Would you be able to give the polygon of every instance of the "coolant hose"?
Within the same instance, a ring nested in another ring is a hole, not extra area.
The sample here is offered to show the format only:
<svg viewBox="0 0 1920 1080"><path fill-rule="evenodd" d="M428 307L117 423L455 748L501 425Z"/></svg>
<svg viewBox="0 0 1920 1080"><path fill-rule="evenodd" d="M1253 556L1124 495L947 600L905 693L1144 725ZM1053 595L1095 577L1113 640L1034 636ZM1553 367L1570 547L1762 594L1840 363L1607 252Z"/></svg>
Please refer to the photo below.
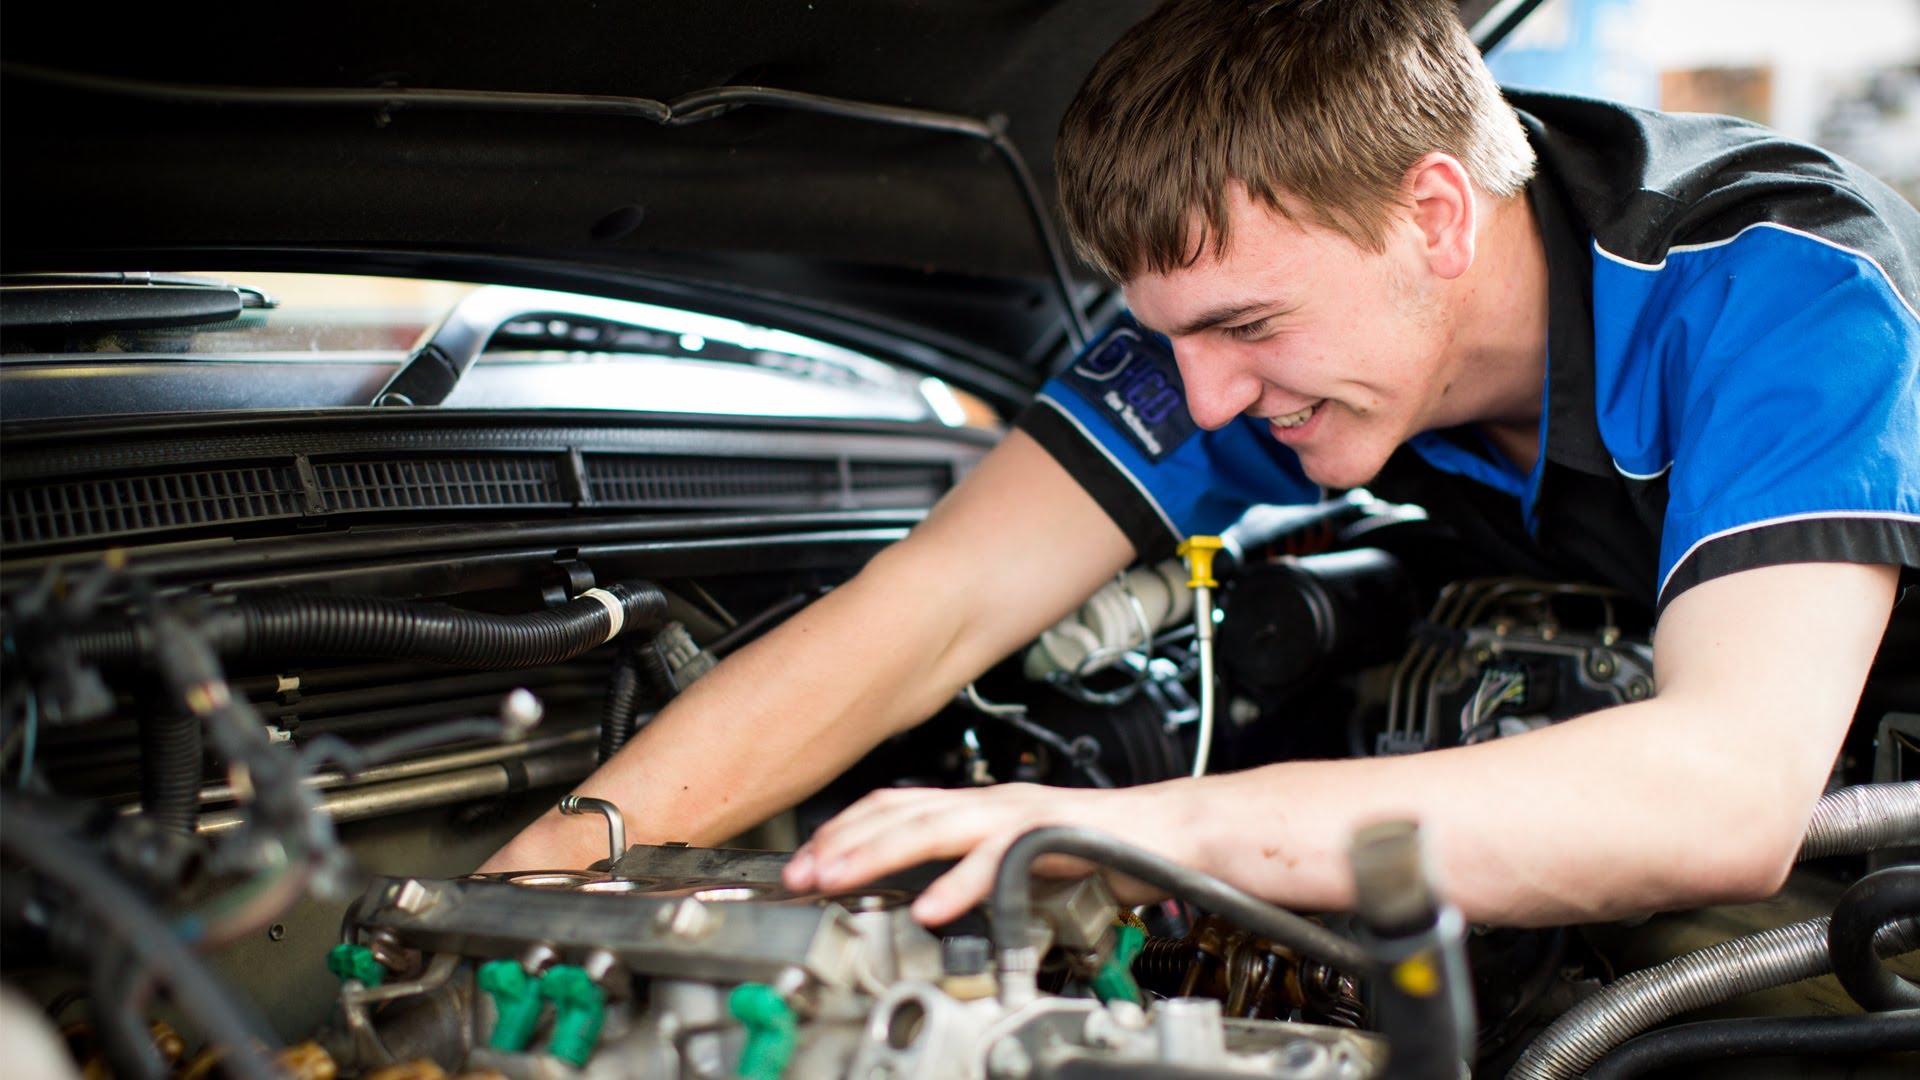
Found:
<svg viewBox="0 0 1920 1080"><path fill-rule="evenodd" d="M1853 786L1844 788L1822 798L1816 806L1797 857L1801 861L1837 855L1861 854L1889 847L1920 845L1920 781Z"/></svg>
<svg viewBox="0 0 1920 1080"><path fill-rule="evenodd" d="M1646 1034L1629 1041L1586 1072L1586 1080L1620 1080L1687 1065L1741 1058L1790 1055L1845 1056L1920 1050L1920 1009L1886 1013L1742 1018L1686 1023Z"/></svg>
<svg viewBox="0 0 1920 1080"><path fill-rule="evenodd" d="M635 583L590 590L556 607L524 614L500 615L462 610L446 604L321 595L249 597L208 614L198 626L217 654L227 659L260 660L290 656L361 657L447 664L470 668L501 669L544 666L574 658L624 632L655 633L666 620L666 595L649 583ZM96 661L129 665L150 652L154 643L144 626L95 632L75 636L82 655Z"/></svg>
<svg viewBox="0 0 1920 1080"><path fill-rule="evenodd" d="M639 715L647 708L658 710L677 694L678 688L657 636L651 636L623 651L611 677L603 708L597 761L604 763L622 748L637 731Z"/></svg>
<svg viewBox="0 0 1920 1080"><path fill-rule="evenodd" d="M1000 959L1003 994L1009 983L1030 980L1038 966L1028 934L1031 911L1031 875L1034 862L1044 854L1061 854L1079 857L1154 885L1231 920L1243 928L1349 974L1365 976L1373 970L1373 962L1364 948L1298 915L1258 899L1221 880L1091 829L1047 827L1029 831L1017 839L1002 857L992 891L989 910L995 947ZM1012 996L1019 997L1023 989L1016 985ZM1035 965L1022 971L1028 959Z"/></svg>
<svg viewBox="0 0 1920 1080"><path fill-rule="evenodd" d="M640 682L634 650L629 648L622 651L614 666L603 705L596 761L604 765L632 736L640 706Z"/></svg>
<svg viewBox="0 0 1920 1080"><path fill-rule="evenodd" d="M1920 988L1883 966L1876 951L1876 935L1891 923L1920 914L1920 865L1880 870L1861 879L1845 892L1834 909L1829 934L1829 952L1835 976L1855 1001L1868 1011L1920 1008Z"/></svg>
<svg viewBox="0 0 1920 1080"><path fill-rule="evenodd" d="M1734 939L1625 976L1568 1010L1535 1039L1508 1074L1510 1080L1565 1080L1576 1076L1624 1041L1680 1013L1723 1003L1746 994L1830 973L1832 966L1828 950L1829 918L1825 916ZM1894 922L1873 935L1875 948L1883 954L1910 951L1918 943L1912 925Z"/></svg>
<svg viewBox="0 0 1920 1080"><path fill-rule="evenodd" d="M200 718L189 714L152 713L139 720L141 811L148 819L171 831L191 834L198 816L202 771L203 734Z"/></svg>

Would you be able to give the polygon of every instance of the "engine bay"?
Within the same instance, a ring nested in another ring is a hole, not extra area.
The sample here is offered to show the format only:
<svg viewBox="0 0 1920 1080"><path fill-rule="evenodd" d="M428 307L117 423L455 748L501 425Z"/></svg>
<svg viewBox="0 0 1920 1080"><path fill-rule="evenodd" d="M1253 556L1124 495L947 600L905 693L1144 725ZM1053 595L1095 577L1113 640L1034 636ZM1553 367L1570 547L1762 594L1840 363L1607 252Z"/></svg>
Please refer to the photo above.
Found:
<svg viewBox="0 0 1920 1080"><path fill-rule="evenodd" d="M1623 1043L1671 1017L1838 970L1842 982L1772 1012L1894 1008L1908 991L1878 960L1917 944L1910 910L1867 901L1913 874L1899 860L1920 838L1913 718L1889 706L1866 718L1780 907L1701 945L1683 912L1617 928L1468 928L1424 874L1417 828L1356 840L1355 880L1376 880L1354 913L1294 914L1100 836L1042 831L1004 863L992 905L937 931L915 925L906 907L938 866L842 894L792 893L779 874L792 848L835 812L875 788L1031 782L1108 788L1298 758L1417 753L1506 737L1653 692L1650 616L1603 588L1476 574L1476 556L1409 508L1355 493L1314 508L1260 508L1227 534L1206 641L1180 564L1134 568L917 728L882 744L827 789L723 848L627 844L620 814L590 798L561 804L608 845L594 866L472 876L478 861L612 753L712 665L837 585L907 527L984 449L971 435L763 427L701 433L521 426L516 437L413 420L378 434L323 422L267 445L225 423L125 434L77 455L70 432L9 441L7 460L4 917L9 1031L50 1045L69 1076L887 1077L1378 1076L1582 1076ZM316 530L261 495L214 487L213 451L285 471L332 523ZM1165 901L1122 906L1101 878L1031 878L1033 858L1062 851L1159 886ZM601 491L598 515L564 521L490 498L548 467L579 513ZM173 470L109 492L98 473L159 452ZM454 490L469 501L458 521L422 512ZM186 504L227 508L234 520L167 518ZM773 479L726 479L754 453ZM651 498L677 506L675 515L633 515ZM792 482L824 460L826 488Z"/></svg>

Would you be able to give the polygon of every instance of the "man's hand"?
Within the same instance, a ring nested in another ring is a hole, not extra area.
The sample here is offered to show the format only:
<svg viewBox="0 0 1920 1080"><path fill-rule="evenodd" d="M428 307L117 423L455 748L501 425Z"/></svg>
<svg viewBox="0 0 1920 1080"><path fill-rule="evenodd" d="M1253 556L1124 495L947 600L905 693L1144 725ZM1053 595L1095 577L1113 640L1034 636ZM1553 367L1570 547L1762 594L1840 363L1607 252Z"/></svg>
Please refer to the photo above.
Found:
<svg viewBox="0 0 1920 1080"><path fill-rule="evenodd" d="M608 799L623 809L629 837L636 843L718 844L809 796L885 738L925 720L981 672L1070 611L1134 557L1130 543L1104 511L1038 443L1019 430L1011 432L908 538L879 553L860 574L696 681L574 793ZM487 861L484 871L583 866L603 853L604 833L551 811Z"/></svg>
<svg viewBox="0 0 1920 1080"><path fill-rule="evenodd" d="M1105 792L1012 785L982 790L876 792L821 828L791 863L785 883L795 888L839 890L930 859L962 857L914 906L915 917L931 925L950 921L986 895L1001 855L1018 835L1045 824L1105 830L1280 903L1318 911L1346 908L1353 888L1343 853L1356 827L1393 817L1417 817L1434 839L1448 893L1475 921L1529 925L1560 924L1768 896L1785 875L1851 717L1890 609L1897 573L1891 566L1796 564L1751 570L1700 584L1670 604L1655 643L1659 687L1653 699L1597 712L1527 735L1419 755L1278 764L1234 774Z"/></svg>
<svg viewBox="0 0 1920 1080"><path fill-rule="evenodd" d="M960 858L960 862L926 889L911 907L917 921L936 927L961 916L989 893L1002 856L1019 835L1043 826L1082 827L1125 837L1130 844L1184 862L1179 824L1192 783L1174 782L1114 790L1054 788L1028 784L1008 784L972 789L889 789L873 792L824 825L796 852L783 877L792 890L838 891L933 859ZM1081 875L1092 869L1082 860L1056 857L1041 860L1036 869L1049 876ZM1146 902L1158 894L1128 878L1110 876L1117 895L1129 903Z"/></svg>

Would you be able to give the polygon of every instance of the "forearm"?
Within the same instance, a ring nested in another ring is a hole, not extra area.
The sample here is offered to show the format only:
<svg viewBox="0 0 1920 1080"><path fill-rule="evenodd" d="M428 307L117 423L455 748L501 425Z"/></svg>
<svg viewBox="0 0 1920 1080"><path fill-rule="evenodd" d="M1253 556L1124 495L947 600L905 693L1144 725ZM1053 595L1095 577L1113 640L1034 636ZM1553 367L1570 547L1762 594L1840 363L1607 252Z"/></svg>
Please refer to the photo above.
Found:
<svg viewBox="0 0 1920 1080"><path fill-rule="evenodd" d="M1133 557L1130 544L1109 518L1034 441L1016 430L905 540L881 552L856 577L698 680L577 791L620 805L633 841L714 843L736 834L818 790L880 741L931 716L982 671L1070 610ZM600 856L596 830L550 813L487 862L483 870L585 864Z"/></svg>
<svg viewBox="0 0 1920 1080"><path fill-rule="evenodd" d="M1309 909L1345 909L1352 900L1345 848L1355 828L1394 816L1418 819L1429 839L1445 889L1472 919L1499 924L1537 925L1576 922L1764 896L1784 877L1830 761L1772 761L1725 741L1682 705L1654 700L1608 710L1521 737L1405 757L1281 764L1201 782L1183 800L1204 866L1260 895ZM1252 808L1253 813L1220 814L1222 806Z"/></svg>
<svg viewBox="0 0 1920 1080"><path fill-rule="evenodd" d="M683 692L613 758L577 787L576 794L609 799L621 808L632 843L685 842L707 846L739 833L811 794L881 741L931 715L966 678L940 661L952 636L951 623L926 608L943 602L909 564L915 559L909 542L881 553L860 575L736 654ZM552 811L482 867L489 870L533 864L583 865L604 855L603 831ZM916 603L904 606L888 598L910 595Z"/></svg>

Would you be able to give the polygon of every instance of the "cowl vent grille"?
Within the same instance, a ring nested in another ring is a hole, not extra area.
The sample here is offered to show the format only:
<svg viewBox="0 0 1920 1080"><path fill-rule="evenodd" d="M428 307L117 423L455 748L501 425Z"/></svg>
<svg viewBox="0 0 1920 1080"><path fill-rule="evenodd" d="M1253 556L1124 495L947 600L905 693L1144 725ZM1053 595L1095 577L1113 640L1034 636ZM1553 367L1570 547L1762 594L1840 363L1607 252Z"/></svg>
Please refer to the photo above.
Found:
<svg viewBox="0 0 1920 1080"><path fill-rule="evenodd" d="M0 536L8 545L112 537L240 522L295 517L302 511L301 487L292 466L257 466L176 472L26 485L6 485L0 494Z"/></svg>
<svg viewBox="0 0 1920 1080"><path fill-rule="evenodd" d="M326 510L336 512L439 508L454 509L566 506L571 502L564 494L556 461L553 457L514 457L504 455L475 458L415 459L314 463L315 478Z"/></svg>
<svg viewBox="0 0 1920 1080"><path fill-rule="evenodd" d="M724 453L667 453L604 448L425 449L384 453L362 447L346 453L299 453L215 465L204 457L165 468L166 458L184 456L178 443L146 457L120 452L111 465L97 456L8 455L0 502L0 540L10 548L158 540L173 534L204 536L230 532L263 535L393 515L414 523L449 519L444 515L514 512L830 511L930 507L952 485L959 461L971 450L905 440L899 457L872 456L879 440L854 457L835 452L827 439L806 448L791 440L761 456L752 455L748 436Z"/></svg>

